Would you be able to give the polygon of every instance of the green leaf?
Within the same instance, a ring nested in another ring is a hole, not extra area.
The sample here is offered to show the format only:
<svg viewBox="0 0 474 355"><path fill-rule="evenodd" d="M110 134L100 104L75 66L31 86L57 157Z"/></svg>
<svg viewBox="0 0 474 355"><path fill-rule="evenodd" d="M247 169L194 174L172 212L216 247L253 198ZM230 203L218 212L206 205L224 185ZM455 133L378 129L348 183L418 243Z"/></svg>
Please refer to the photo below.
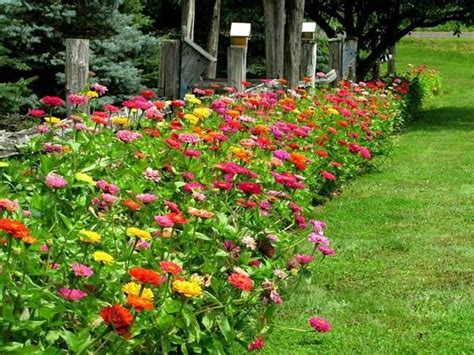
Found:
<svg viewBox="0 0 474 355"><path fill-rule="evenodd" d="M229 341L232 337L232 333L230 325L227 317L223 314L218 314L217 318L216 316L216 321L219 328L226 341Z"/></svg>

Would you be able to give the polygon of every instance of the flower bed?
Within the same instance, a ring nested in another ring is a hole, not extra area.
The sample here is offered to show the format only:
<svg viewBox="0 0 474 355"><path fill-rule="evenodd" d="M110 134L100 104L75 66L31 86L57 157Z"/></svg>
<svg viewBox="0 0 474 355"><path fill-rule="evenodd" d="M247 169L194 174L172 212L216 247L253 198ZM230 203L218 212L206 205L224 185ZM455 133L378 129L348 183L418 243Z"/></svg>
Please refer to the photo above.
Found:
<svg viewBox="0 0 474 355"><path fill-rule="evenodd" d="M203 352L224 353L228 344L237 341L250 351L264 347L264 333L271 329L273 312L295 291L304 279L309 280L319 261L336 254L324 232L326 225L313 212L312 206L338 191L338 187L368 166L373 155L381 152L387 138L402 120L401 111L409 82L399 82L390 90L381 82L372 84L346 84L336 90L286 92L277 88L254 94L208 97L211 90L198 90L183 101L153 101L153 92L146 91L124 103L122 108L109 105L98 107L98 98L106 89L98 84L88 93L68 97L76 109L71 121L62 121L51 114L65 103L56 97L43 98L43 108L31 110L30 115L44 122L36 129L42 134L23 148L21 157L1 162L0 219L1 350L90 352L104 350L122 352ZM308 313L307 331L323 333L331 328L328 321Z"/></svg>

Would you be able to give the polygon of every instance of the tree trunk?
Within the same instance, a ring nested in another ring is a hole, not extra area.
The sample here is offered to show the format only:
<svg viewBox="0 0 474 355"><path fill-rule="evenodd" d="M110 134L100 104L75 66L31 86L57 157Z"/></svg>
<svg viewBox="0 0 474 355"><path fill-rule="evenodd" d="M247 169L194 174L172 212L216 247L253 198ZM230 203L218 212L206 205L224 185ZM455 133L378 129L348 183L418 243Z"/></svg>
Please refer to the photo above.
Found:
<svg viewBox="0 0 474 355"><path fill-rule="evenodd" d="M221 0L215 0L213 11L213 14L207 40L207 51L213 56L217 58L218 52L220 22L221 4ZM217 62L212 62L209 66L205 73L205 77L212 79L216 79Z"/></svg>
<svg viewBox="0 0 474 355"><path fill-rule="evenodd" d="M266 74L267 78L283 78L284 70L284 52L285 30L285 0L263 0L264 7L265 29L266 70Z"/></svg>
<svg viewBox="0 0 474 355"><path fill-rule="evenodd" d="M191 40L192 42L194 39L194 34L195 12L195 0L182 0L181 13L181 24L183 32L182 36Z"/></svg>
<svg viewBox="0 0 474 355"><path fill-rule="evenodd" d="M286 12L287 16L285 30L285 52L284 75L288 82L288 87L292 89L298 88L299 80L299 68L301 52L302 22L303 23L305 0L286 0Z"/></svg>

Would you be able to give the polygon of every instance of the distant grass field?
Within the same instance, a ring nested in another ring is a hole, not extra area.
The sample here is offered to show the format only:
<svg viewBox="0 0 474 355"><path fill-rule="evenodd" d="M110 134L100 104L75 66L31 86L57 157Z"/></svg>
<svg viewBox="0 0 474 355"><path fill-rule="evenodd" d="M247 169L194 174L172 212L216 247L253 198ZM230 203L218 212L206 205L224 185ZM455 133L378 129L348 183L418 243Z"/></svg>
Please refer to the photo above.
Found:
<svg viewBox="0 0 474 355"><path fill-rule="evenodd" d="M307 320L309 316L318 315L331 321L334 329L328 334L304 333L276 328L268 338L264 354L402 354L474 354L474 81L474 40L430 40L406 39L398 47L398 68L405 68L409 63L417 65L425 63L440 70L443 80L443 94L428 103L420 119L412 124L394 140L393 152L389 157L381 158L379 171L358 177L338 198L315 210L315 217L328 222L327 233L338 252L337 256L322 263L313 285L306 286L281 308L277 326L308 329Z"/></svg>

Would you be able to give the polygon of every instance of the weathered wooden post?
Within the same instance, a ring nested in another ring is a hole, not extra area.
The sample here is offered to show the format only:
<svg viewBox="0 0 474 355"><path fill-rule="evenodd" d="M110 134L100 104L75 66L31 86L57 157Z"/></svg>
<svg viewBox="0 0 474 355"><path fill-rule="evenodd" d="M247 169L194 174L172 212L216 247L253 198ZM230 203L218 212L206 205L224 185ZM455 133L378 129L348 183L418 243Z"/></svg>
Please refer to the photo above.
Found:
<svg viewBox="0 0 474 355"><path fill-rule="evenodd" d="M305 0L285 0L286 17L285 30L284 68L284 76L288 81L288 88L293 89L297 89L299 85L299 69L301 53L301 33L303 20L304 16Z"/></svg>
<svg viewBox="0 0 474 355"><path fill-rule="evenodd" d="M337 38L331 38L328 40L329 48L329 68L335 70L337 77L333 84L342 79L342 37Z"/></svg>
<svg viewBox="0 0 474 355"><path fill-rule="evenodd" d="M182 34L183 37L188 39L192 41L194 40L194 35L195 13L195 0L182 0L181 11L181 25L184 30Z"/></svg>
<svg viewBox="0 0 474 355"><path fill-rule="evenodd" d="M244 88L242 81L246 80L247 47L251 29L251 23L232 23L230 34L231 43L227 53L227 68L228 82L229 86L236 88L238 92L243 92Z"/></svg>
<svg viewBox="0 0 474 355"><path fill-rule="evenodd" d="M285 0L263 0L264 9L265 29L266 75L268 79L281 79L284 75L284 52L285 30Z"/></svg>
<svg viewBox="0 0 474 355"><path fill-rule="evenodd" d="M181 59L181 40L162 40L160 44L160 52L161 56L160 67L160 74L158 86L158 95L161 96L174 99L179 98L180 94L180 81Z"/></svg>
<svg viewBox="0 0 474 355"><path fill-rule="evenodd" d="M357 52L357 47L358 39L355 37L346 37L343 42L342 69L342 79L347 80L356 81L356 74Z"/></svg>
<svg viewBox="0 0 474 355"><path fill-rule="evenodd" d="M304 22L302 26L302 45L301 54L300 75L300 79L307 77L311 78L311 85L314 86L315 82L316 67L317 61L317 45L315 40L316 26L316 22Z"/></svg>
<svg viewBox="0 0 474 355"><path fill-rule="evenodd" d="M66 48L66 61L65 65L66 83L66 95L73 93L77 93L84 89L87 84L87 81L89 73L89 39L72 39L70 38L65 40ZM71 115L71 108L69 104L67 104L67 116Z"/></svg>
<svg viewBox="0 0 474 355"><path fill-rule="evenodd" d="M396 58L395 60L396 54L396 46L395 44L389 48L388 73L389 76L392 77L396 76Z"/></svg>

